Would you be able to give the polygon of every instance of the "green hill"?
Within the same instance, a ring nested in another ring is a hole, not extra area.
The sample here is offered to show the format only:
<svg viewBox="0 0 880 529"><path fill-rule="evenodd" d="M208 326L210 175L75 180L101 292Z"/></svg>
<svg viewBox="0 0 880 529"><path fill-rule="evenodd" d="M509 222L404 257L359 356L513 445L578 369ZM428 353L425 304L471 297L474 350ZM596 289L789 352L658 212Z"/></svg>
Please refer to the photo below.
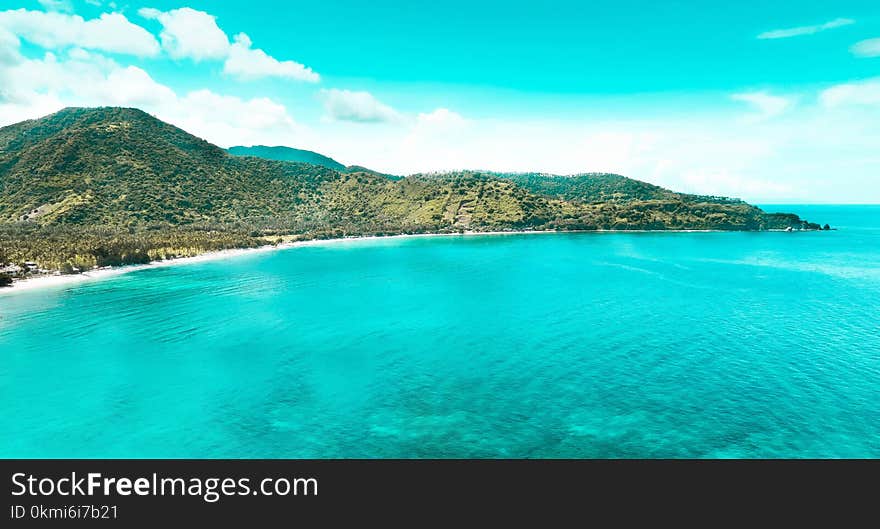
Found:
<svg viewBox="0 0 880 529"><path fill-rule="evenodd" d="M34 261L43 268L69 270L190 255L221 248L253 246L295 239L401 233L503 230L688 229L749 230L816 227L792 215L770 215L741 201L681 194L617 175L578 175L571 177L464 172L413 175L396 181L366 170L342 171L310 163L270 160L252 156L236 156L134 108L70 108L43 118L0 128L0 263Z"/></svg>
<svg viewBox="0 0 880 529"><path fill-rule="evenodd" d="M228 155L224 150L136 109L103 108L99 109L67 109L42 119L17 124L0 130L0 219L7 222L24 221L41 225L75 225L125 228L155 225L184 225L203 222L225 222L286 214L303 204L314 203L321 182L339 177L336 172L315 165L276 162L254 158L239 158Z"/></svg>
<svg viewBox="0 0 880 529"><path fill-rule="evenodd" d="M264 146L256 146L248 147L236 146L228 149L228 153L238 156L252 156L270 160L299 162L323 166L341 172L353 173L358 172L367 173L393 180L398 180L402 177L379 172L357 165L346 166L329 157L310 151L281 146L270 147Z"/></svg>
<svg viewBox="0 0 880 529"><path fill-rule="evenodd" d="M228 153L238 156L253 156L270 160L300 162L318 165L339 171L346 171L346 166L329 157L311 151L298 149L282 146L266 146L259 145L249 147L239 146L229 147Z"/></svg>

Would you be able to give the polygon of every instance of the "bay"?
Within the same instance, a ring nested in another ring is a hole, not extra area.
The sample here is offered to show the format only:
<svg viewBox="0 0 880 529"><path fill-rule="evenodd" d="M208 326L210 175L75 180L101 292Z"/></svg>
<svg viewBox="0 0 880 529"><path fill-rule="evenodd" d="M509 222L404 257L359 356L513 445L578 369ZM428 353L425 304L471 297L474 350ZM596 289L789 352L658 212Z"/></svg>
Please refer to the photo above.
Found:
<svg viewBox="0 0 880 529"><path fill-rule="evenodd" d="M0 457L222 457L226 458L477 457L543 458L548 457L880 457L880 206L766 206L837 227L838 231L790 233L575 233L432 237L346 241L176 266L149 268L102 280L0 296Z"/></svg>

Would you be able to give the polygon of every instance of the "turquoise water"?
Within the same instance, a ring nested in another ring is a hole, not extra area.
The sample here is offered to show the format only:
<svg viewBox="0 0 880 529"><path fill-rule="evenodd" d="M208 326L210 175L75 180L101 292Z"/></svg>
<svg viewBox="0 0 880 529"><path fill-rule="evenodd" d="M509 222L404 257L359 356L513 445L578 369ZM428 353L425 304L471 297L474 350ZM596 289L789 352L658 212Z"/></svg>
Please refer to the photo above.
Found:
<svg viewBox="0 0 880 529"><path fill-rule="evenodd" d="M418 238L352 242L257 254L211 262L147 269L106 280L0 296L0 457L880 457L880 207L784 207L808 218L838 226L840 231L813 233L609 233Z"/></svg>

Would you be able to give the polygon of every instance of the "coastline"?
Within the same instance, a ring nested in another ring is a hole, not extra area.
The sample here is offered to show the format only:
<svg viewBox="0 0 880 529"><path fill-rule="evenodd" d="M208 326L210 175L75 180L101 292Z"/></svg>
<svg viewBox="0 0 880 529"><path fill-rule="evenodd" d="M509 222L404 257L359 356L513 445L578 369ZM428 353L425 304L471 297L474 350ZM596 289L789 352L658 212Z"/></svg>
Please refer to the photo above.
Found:
<svg viewBox="0 0 880 529"><path fill-rule="evenodd" d="M95 269L77 274L50 274L15 280L11 286L0 288L0 295L75 284L88 281L95 281L113 277L144 269L182 265L221 260L246 255L310 246L318 246L360 241L406 238L448 236L493 235L539 233L558 233L554 231L528 231L502 232L489 232L441 233L405 234L378 236L363 236L323 239L313 239L248 248L236 248L205 252L199 255L152 261L150 263L125 265Z"/></svg>
<svg viewBox="0 0 880 529"><path fill-rule="evenodd" d="M249 248L239 248L211 251L194 256L168 259L145 263L95 269L77 274L61 274L43 275L14 281L12 285L0 288L0 296L74 284L105 279L144 269L182 265L220 260L246 255L310 246L332 245L350 242L428 237L454 237L547 234L592 233L723 233L731 230L570 230L566 231L548 230L521 230L517 231L470 231L450 233L426 233L373 236L359 236L325 239L313 239ZM785 230L766 230L781 232Z"/></svg>

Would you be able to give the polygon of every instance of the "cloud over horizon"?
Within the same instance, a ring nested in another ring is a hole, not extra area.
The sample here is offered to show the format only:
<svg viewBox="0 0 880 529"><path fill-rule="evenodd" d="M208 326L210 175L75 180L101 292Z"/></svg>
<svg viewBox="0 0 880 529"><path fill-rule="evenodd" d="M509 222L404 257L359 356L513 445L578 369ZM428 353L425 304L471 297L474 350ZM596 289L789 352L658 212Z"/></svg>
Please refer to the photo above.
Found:
<svg viewBox="0 0 880 529"><path fill-rule="evenodd" d="M321 90L321 93L328 116L334 120L364 123L386 123L400 121L401 115L391 107L381 102L368 92L333 88Z"/></svg>
<svg viewBox="0 0 880 529"><path fill-rule="evenodd" d="M782 114L792 107L793 102L790 98L772 95L765 91L749 92L733 94L731 98L736 101L744 102L755 108L759 112L749 117L752 119L760 120L773 118Z"/></svg>
<svg viewBox="0 0 880 529"><path fill-rule="evenodd" d="M819 101L825 106L831 108L845 106L873 106L880 107L880 78L875 78L866 80L839 84L823 90L819 93Z"/></svg>
<svg viewBox="0 0 880 529"><path fill-rule="evenodd" d="M850 50L853 54L859 57L867 58L880 57L880 38L873 38L860 41L853 45Z"/></svg>
<svg viewBox="0 0 880 529"><path fill-rule="evenodd" d="M824 31L854 24L855 20L844 18L839 18L817 25L802 26L784 29L780 29L768 31L761 33L756 37L759 39L775 39L788 38L815 34Z"/></svg>

